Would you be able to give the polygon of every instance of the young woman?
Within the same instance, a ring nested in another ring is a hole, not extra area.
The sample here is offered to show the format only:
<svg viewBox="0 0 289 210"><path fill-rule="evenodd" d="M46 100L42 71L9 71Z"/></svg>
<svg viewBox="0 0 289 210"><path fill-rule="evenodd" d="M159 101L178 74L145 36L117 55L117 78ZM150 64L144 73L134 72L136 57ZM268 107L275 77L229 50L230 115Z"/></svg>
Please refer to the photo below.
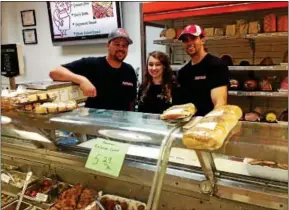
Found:
<svg viewBox="0 0 289 210"><path fill-rule="evenodd" d="M175 86L173 83L172 70L170 66L170 59L164 52L155 51L150 53L147 62L147 66L145 74L144 83L140 86L138 94L138 111L148 113L162 113L166 109L173 105L172 104L173 86Z"/></svg>

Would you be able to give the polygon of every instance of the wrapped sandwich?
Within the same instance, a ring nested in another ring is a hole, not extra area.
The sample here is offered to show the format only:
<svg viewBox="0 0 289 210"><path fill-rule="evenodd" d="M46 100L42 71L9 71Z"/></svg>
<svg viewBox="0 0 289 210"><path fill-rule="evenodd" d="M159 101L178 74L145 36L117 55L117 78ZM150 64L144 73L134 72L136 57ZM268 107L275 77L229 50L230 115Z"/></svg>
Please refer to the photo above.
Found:
<svg viewBox="0 0 289 210"><path fill-rule="evenodd" d="M192 149L196 149L215 150L220 148L223 144L228 135L236 125L243 114L241 109L237 106L231 105L225 105L217 108L210 112L193 127L184 133L183 140L183 144L188 148Z"/></svg>
<svg viewBox="0 0 289 210"><path fill-rule="evenodd" d="M196 112L197 111L195 105L191 103L187 103L189 104L177 105L173 106L163 112L163 114L159 117L163 120L172 120L183 119L194 115Z"/></svg>

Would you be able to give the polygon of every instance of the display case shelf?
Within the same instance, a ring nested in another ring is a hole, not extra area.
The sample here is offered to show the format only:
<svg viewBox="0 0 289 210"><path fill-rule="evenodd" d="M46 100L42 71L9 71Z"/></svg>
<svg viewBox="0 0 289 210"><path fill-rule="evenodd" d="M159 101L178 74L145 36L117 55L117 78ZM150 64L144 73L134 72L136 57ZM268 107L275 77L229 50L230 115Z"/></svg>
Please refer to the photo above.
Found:
<svg viewBox="0 0 289 210"><path fill-rule="evenodd" d="M253 34L249 34L242 36L220 36L206 37L206 40L209 41L217 41L224 40L243 39L252 39L271 38L284 38L288 37L288 32L276 32L274 33L265 33ZM166 45L173 45L171 46L178 45L182 45L182 43L180 40L176 39L162 39L160 40L154 40L153 44Z"/></svg>
<svg viewBox="0 0 289 210"><path fill-rule="evenodd" d="M284 98L288 98L288 92L271 92L255 91L229 91L229 95L232 96L241 96L258 97L275 97Z"/></svg>
<svg viewBox="0 0 289 210"><path fill-rule="evenodd" d="M288 71L288 65L275 65L273 66L228 66L229 70L232 71L279 71ZM177 71L185 65L171 65L173 71Z"/></svg>

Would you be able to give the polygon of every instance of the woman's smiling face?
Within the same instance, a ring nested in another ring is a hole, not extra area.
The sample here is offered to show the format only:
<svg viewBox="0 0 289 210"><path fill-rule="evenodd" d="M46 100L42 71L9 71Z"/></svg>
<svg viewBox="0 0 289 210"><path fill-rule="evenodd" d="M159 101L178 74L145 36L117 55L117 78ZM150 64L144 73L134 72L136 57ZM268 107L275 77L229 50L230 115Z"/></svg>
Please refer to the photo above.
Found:
<svg viewBox="0 0 289 210"><path fill-rule="evenodd" d="M147 65L148 71L150 75L153 79L157 79L162 78L163 73L164 69L164 67L160 60L155 58L152 56L150 56L148 60L148 67Z"/></svg>

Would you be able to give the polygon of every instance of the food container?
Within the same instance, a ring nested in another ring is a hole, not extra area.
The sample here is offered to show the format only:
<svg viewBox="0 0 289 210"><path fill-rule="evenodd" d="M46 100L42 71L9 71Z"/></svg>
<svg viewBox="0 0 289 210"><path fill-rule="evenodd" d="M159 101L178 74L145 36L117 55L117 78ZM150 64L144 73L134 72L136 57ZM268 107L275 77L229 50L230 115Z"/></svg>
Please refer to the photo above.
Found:
<svg viewBox="0 0 289 210"><path fill-rule="evenodd" d="M15 210L17 206L18 200L15 201L8 205L3 208L0 209L4 210ZM22 202L20 206L19 210L28 210L33 206L23 201Z"/></svg>
<svg viewBox="0 0 289 210"><path fill-rule="evenodd" d="M2 190L1 195L1 208L11 203L17 199L16 196L7 192L3 192Z"/></svg>
<svg viewBox="0 0 289 210"><path fill-rule="evenodd" d="M26 189L24 196L26 199L38 202L45 202L53 204L54 201L55 203L56 197L54 199L51 195L51 191L56 187L55 182L50 179L46 178L32 185ZM40 193L40 196L37 196L38 193ZM45 196L41 196L42 193ZM45 199L46 196L46 201Z"/></svg>
<svg viewBox="0 0 289 210"><path fill-rule="evenodd" d="M9 171L9 174L13 177L14 181L10 179L9 185L12 185L13 186L21 189L23 187L26 177L26 173L15 171ZM32 184L33 183L39 179L35 176L32 176L30 180L28 181L28 185Z"/></svg>
<svg viewBox="0 0 289 210"><path fill-rule="evenodd" d="M288 170L286 170L278 168L273 168L268 166L254 165L249 164L248 161L250 159L245 158L244 161L244 162L246 165L247 171L250 176L251 176L268 179L278 181L284 182L288 182Z"/></svg>
<svg viewBox="0 0 289 210"><path fill-rule="evenodd" d="M99 197L99 199L98 199L103 206L104 206L106 210L113 210L114 206L115 205L111 205L110 202L117 201L119 202L123 210L127 209L128 210L142 210L146 209L146 204L142 202L134 200L121 197L113 195L106 195ZM110 207L112 208L107 208Z"/></svg>

